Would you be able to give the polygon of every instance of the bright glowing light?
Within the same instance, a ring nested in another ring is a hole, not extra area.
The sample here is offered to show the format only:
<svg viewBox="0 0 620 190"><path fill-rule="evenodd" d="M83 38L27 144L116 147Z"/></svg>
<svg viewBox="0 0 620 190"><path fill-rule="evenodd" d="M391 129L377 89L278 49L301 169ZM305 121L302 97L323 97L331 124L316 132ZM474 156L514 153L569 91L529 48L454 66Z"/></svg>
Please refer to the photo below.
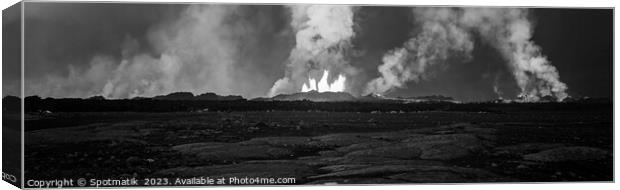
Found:
<svg viewBox="0 0 620 190"><path fill-rule="evenodd" d="M309 85L310 83L309 87L305 82L302 87L302 92L306 92L314 90L317 90L316 84L316 80L311 78L309 80Z"/></svg>
<svg viewBox="0 0 620 190"><path fill-rule="evenodd" d="M344 91L346 79L346 77L342 75L343 74L338 75L338 78L330 84L328 81L329 73L326 69L324 72L321 78L317 84L316 79L312 78L309 78L308 83L304 83L302 86L302 92L307 92L315 90L319 92L340 92Z"/></svg>

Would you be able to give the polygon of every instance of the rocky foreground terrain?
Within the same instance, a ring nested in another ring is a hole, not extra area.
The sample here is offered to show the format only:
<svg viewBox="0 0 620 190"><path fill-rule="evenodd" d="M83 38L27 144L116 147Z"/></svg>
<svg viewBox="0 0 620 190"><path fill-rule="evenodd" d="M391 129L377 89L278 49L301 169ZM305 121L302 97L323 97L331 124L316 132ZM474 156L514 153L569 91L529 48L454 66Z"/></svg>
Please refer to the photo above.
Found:
<svg viewBox="0 0 620 190"><path fill-rule="evenodd" d="M202 161L211 162L221 162L232 161L232 164L191 167L178 167L159 171L155 174L167 176L226 176L243 175L260 177L265 176L281 177L292 176L309 183L401 183L414 182L427 183L450 182L495 182L518 181L519 179L501 175L488 171L493 169L479 168L450 164L449 161L480 155L511 158L515 159L501 164L506 165L515 164L517 170L534 170L551 163L606 160L611 157L610 152L598 148L551 143L528 143L499 147L494 146L496 138L494 129L468 124L454 124L434 128L372 133L342 133L311 137L273 137L257 138L236 143L224 143L204 142L179 145L172 147L173 150ZM500 163L491 161L488 166L499 167ZM311 155L298 157L294 155L304 152ZM313 155L310 150L315 150L317 155ZM563 173L557 172L555 177Z"/></svg>
<svg viewBox="0 0 620 190"><path fill-rule="evenodd" d="M327 116L331 113L294 113L278 112L255 116L251 113L206 113L202 115L172 116L168 119L115 122L103 122L71 127L30 131L26 135L26 178L44 179L62 176L71 177L112 178L135 177L295 177L297 184L324 184L443 183L550 181L613 181L612 124L605 121L608 116L593 115L557 118L534 115L539 121L512 116L515 122L491 121L506 116L483 113L344 113ZM435 122L444 117L465 119L461 122Z"/></svg>

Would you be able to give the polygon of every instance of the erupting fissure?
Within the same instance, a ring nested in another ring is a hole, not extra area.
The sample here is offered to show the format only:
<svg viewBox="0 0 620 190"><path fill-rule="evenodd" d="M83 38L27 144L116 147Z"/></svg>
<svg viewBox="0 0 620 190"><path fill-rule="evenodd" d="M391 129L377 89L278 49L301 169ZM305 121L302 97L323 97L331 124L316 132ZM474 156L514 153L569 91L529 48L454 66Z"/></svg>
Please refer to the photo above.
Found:
<svg viewBox="0 0 620 190"><path fill-rule="evenodd" d="M346 77L341 74L339 74L337 79L331 83L328 82L329 72L325 69L321 78L317 83L315 78L309 77L308 82L309 83L304 83L302 86L302 92L316 91L321 92L340 92L344 91L345 85Z"/></svg>

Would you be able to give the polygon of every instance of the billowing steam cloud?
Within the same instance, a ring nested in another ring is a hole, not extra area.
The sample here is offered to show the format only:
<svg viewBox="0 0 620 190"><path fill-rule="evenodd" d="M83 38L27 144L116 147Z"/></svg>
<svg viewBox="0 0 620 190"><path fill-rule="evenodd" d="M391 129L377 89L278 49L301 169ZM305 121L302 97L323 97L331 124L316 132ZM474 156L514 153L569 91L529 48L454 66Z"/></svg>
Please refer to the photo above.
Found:
<svg viewBox="0 0 620 190"><path fill-rule="evenodd" d="M524 9L463 8L417 8L413 10L416 25L420 26L421 32L409 40L401 47L393 50L384 55L383 64L378 67L381 76L371 81L367 86L365 93L384 93L395 88L402 88L408 82L421 80L427 78L431 67L440 67L444 64L448 63L448 59L455 58L468 59L474 46L472 35L479 35L483 40L499 50L508 64L521 91L520 97L528 101L535 101L544 96L555 96L559 101L566 97L567 86L559 80L559 73L541 53L541 48L531 41L532 33L532 25L528 19L528 12Z"/></svg>
<svg viewBox="0 0 620 190"><path fill-rule="evenodd" d="M122 47L122 57L118 58L104 55L95 55L87 66L70 66L68 76L45 76L44 82L32 80L27 85L29 93L45 96L74 97L86 97L96 95L101 95L110 98L130 98L140 96L147 97L181 91L196 93L213 92L220 94L238 94L248 97L263 96L266 92L266 86L256 85L262 81L269 86L268 81L263 74L255 72L257 65L245 60L240 60L240 47L252 48L259 47L251 38L258 30L255 23L247 20L241 7L229 5L190 5L179 17L160 24L150 29L148 33L148 43L141 44L134 38L127 36ZM140 45L149 45L155 53L139 52Z"/></svg>
<svg viewBox="0 0 620 190"><path fill-rule="evenodd" d="M346 54L350 47L350 40L355 34L353 29L354 23L353 19L354 13L354 8L347 6L321 5L294 5L289 7L291 14L291 25L295 31L296 45L291 51L288 60L285 76L277 81L269 92L269 96L285 93L300 92L303 83L308 81L309 77L314 78L321 78L325 69L332 73L328 76L339 76L339 74L351 75L356 72L354 68L350 66L346 58ZM331 77L329 83L337 79Z"/></svg>

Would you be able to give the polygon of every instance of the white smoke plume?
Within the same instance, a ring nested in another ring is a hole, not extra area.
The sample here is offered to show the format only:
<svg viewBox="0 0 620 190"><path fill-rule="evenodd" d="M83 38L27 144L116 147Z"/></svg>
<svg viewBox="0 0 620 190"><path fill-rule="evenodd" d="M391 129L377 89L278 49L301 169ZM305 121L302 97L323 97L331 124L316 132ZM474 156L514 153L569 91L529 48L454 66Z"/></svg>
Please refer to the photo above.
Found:
<svg viewBox="0 0 620 190"><path fill-rule="evenodd" d="M201 92L212 91L226 94L231 93L228 87L233 80L229 77L235 54L234 40L229 39L229 35L234 35L235 29L223 23L226 18L234 14L235 7L210 5L204 6L191 6L182 14L181 18L173 23L155 29L151 32L149 37L156 48L162 52L157 58L144 54L125 56L113 73L103 89L103 95L107 97L125 97L150 96L179 91ZM131 51L131 46L127 46L124 51Z"/></svg>
<svg viewBox="0 0 620 190"><path fill-rule="evenodd" d="M250 36L256 31L247 20L243 20L243 16L238 6L226 5L202 5L194 4L184 10L179 17L151 28L148 33L148 41L156 53L141 53L137 50L140 46L137 40L127 36L122 48L122 55L120 59L104 55L94 56L87 67L69 67L69 73L67 77L53 76L48 76L42 81L31 81L27 86L30 93L46 96L75 97L84 97L96 95L101 95L107 98L118 98L147 97L181 91L197 94L208 92L213 92L226 95L238 93L246 97L255 97L266 94L265 87L257 85L258 81L269 81L260 73L254 72L258 66L239 60L239 47L246 46L255 47ZM50 88L41 88L46 85Z"/></svg>
<svg viewBox="0 0 620 190"><path fill-rule="evenodd" d="M339 76L339 74L352 75L357 71L349 64L346 58L347 51L350 49L350 40L355 34L353 29L354 25L353 17L355 12L354 8L348 6L326 5L292 5L288 7L291 12L291 25L295 32L296 46L291 50L286 67L285 76L275 82L268 95L273 96L284 93L292 93L301 91L302 84L308 81L309 77L317 79L322 77L324 71L327 70L330 72L328 81L331 82L338 79L332 76Z"/></svg>
<svg viewBox="0 0 620 190"><path fill-rule="evenodd" d="M473 48L472 35L479 35L483 40L499 50L505 59L521 91L520 97L527 97L528 101L536 101L543 96L555 96L559 101L566 97L567 86L559 80L559 74L557 70L541 52L541 48L531 40L533 27L528 18L528 11L524 9L470 8L413 8L415 24L420 26L421 32L409 40L401 47L393 50L384 55L383 64L378 67L381 76L368 83L365 93L384 93L395 88L402 88L406 82L417 81L425 78L430 66L444 64L454 55L470 55Z"/></svg>
<svg viewBox="0 0 620 190"><path fill-rule="evenodd" d="M503 93L500 89L500 81L499 83L500 77L502 75L498 74L496 75L495 76L493 86L493 90L495 94L496 94L499 99L503 99Z"/></svg>
<svg viewBox="0 0 620 190"><path fill-rule="evenodd" d="M381 77L372 80L368 85L365 94L372 93L377 93L382 94L394 88L403 87L410 81L417 82L427 78L428 69L433 66L445 63L448 58L453 54L465 55L465 59L469 55L473 48L473 43L470 38L469 34L459 23L459 15L451 9L446 8L444 9L419 9L415 11L415 23L421 25L421 32L415 37L410 39L400 47L392 50L383 56L383 64L378 67Z"/></svg>

